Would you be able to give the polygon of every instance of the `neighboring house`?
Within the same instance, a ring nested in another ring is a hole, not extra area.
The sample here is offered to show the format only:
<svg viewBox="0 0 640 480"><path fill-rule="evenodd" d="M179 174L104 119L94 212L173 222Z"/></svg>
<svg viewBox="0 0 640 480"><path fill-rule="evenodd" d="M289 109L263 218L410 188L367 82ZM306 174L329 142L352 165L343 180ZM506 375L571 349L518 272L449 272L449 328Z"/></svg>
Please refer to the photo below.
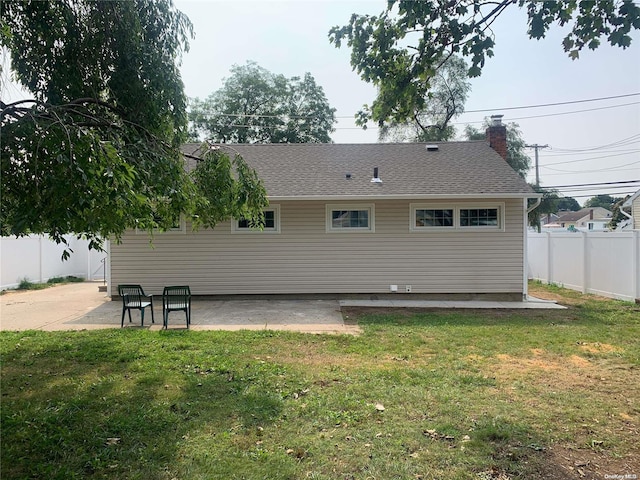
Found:
<svg viewBox="0 0 640 480"><path fill-rule="evenodd" d="M590 208L584 208L576 212L569 212L559 215L559 218L552 224L556 228L560 228L569 230L588 231L609 231L608 225L612 218L612 212L602 207L594 207Z"/></svg>
<svg viewBox="0 0 640 480"><path fill-rule="evenodd" d="M556 223L559 217L557 214L553 213L546 213L548 214L543 214L539 216L540 221L540 225L543 226L552 224Z"/></svg>
<svg viewBox="0 0 640 480"><path fill-rule="evenodd" d="M640 189L624 202L620 210L623 215L627 217L627 220L621 221L618 225L618 229L627 229L640 230Z"/></svg>
<svg viewBox="0 0 640 480"><path fill-rule="evenodd" d="M127 232L120 243L110 245L110 286L115 296L117 283L139 283L152 294L162 293L162 286L188 284L195 295L322 294L339 295L401 293L442 295L447 294L481 294L520 299L527 293L526 252L527 198L540 198L485 141L467 142L379 144L248 144L228 146L230 153L237 152L256 170L264 182L270 200L264 231L253 231L241 219L222 223L214 228L192 232L189 222L183 222L179 229L154 236L152 248L146 233ZM185 145L184 152L198 156L200 144Z"/></svg>

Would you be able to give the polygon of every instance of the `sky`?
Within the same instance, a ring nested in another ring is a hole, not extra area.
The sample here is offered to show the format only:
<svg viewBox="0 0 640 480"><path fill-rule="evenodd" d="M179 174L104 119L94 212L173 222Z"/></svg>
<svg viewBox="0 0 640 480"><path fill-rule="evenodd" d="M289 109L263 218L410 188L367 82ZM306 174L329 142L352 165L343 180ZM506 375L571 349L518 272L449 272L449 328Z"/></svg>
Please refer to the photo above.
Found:
<svg viewBox="0 0 640 480"><path fill-rule="evenodd" d="M540 182L543 187L555 187L566 196L572 196L582 204L589 197L599 194L624 195L640 190L640 31L634 32L632 46L625 50L604 43L598 50L583 50L579 60L573 61L563 51L561 43L567 29L553 26L546 39L538 41L527 38L526 12L512 5L493 24L496 44L493 57L487 60L481 76L471 80L472 90L466 103L466 113L454 120L460 140L466 123L481 127L484 117L503 113L503 122L516 122L527 144L548 146L539 150ZM189 17L194 26L195 36L182 59L181 72L187 96L204 98L221 87L232 66L254 61L273 73L293 77L311 73L324 92L338 119L332 138L335 143L376 143L378 132L375 124L365 131L354 124L354 114L375 98L375 88L361 80L350 64L350 50L345 46L338 50L327 40L330 27L347 25L352 13L377 15L385 9L386 0L230 0L174 0L175 6ZM1 94L10 99L25 96L4 82ZM532 183L536 181L533 167L526 179ZM534 159L534 149L527 149L530 156ZM563 105L539 106L569 102Z"/></svg>
<svg viewBox="0 0 640 480"><path fill-rule="evenodd" d="M530 40L526 34L526 13L512 6L493 25L496 39L495 56L487 61L481 77L472 79L472 89L465 108L467 112L454 121L461 140L465 122L479 127L487 115L504 114L503 122L517 122L527 144L549 145L544 149L539 149L540 183L546 187L582 185L578 187L565 187L558 189L582 203L590 196L600 194L619 196L637 191L640 183L581 186L587 184L640 180L640 34L636 33L631 48L625 50L605 45L594 51L584 51L576 62L568 58L561 45L566 30L556 27L543 41ZM181 69L187 96L204 98L221 87L233 64L240 65L252 60L273 73L293 77L311 73L324 92L331 106L337 109L338 122L331 138L337 143L368 143L377 141L377 129L373 126L365 131L354 125L354 114L375 98L375 88L361 80L350 64L350 50L344 46L339 50L329 43L328 34L331 27L346 25L352 13L378 15L387 3L383 0L350 1L318 0L261 1L257 0L211 1L177 0L174 4L192 20L196 34L189 51L184 55ZM551 107L513 108L564 102L581 102ZM585 102L590 100L628 95L620 98ZM536 182L533 168L527 180ZM529 149L532 160L535 150Z"/></svg>

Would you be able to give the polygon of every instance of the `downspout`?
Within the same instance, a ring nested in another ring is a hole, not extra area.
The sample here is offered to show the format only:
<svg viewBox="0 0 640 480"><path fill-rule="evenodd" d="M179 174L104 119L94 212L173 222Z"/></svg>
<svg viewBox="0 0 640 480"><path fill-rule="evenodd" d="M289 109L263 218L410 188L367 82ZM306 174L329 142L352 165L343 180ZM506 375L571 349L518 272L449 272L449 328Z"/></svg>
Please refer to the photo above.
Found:
<svg viewBox="0 0 640 480"><path fill-rule="evenodd" d="M629 219L633 219L633 216L629 214L626 213L626 211L624 211L624 207L620 207L619 212L623 214L623 215Z"/></svg>
<svg viewBox="0 0 640 480"><path fill-rule="evenodd" d="M532 211L538 207L541 203L542 199L543 198L540 197L536 198L536 203L527 209L527 215Z"/></svg>

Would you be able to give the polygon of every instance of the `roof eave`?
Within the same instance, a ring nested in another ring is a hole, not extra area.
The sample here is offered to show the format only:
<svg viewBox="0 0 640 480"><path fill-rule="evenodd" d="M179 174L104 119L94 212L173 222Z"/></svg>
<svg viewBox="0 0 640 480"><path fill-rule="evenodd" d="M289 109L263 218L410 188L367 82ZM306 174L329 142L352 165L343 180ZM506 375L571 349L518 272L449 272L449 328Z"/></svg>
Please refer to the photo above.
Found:
<svg viewBox="0 0 640 480"><path fill-rule="evenodd" d="M543 194L533 193L511 193L489 194L407 194L385 195L318 195L268 196L269 201L361 201L384 200L437 200L452 199L457 200L480 199L517 199L542 198Z"/></svg>

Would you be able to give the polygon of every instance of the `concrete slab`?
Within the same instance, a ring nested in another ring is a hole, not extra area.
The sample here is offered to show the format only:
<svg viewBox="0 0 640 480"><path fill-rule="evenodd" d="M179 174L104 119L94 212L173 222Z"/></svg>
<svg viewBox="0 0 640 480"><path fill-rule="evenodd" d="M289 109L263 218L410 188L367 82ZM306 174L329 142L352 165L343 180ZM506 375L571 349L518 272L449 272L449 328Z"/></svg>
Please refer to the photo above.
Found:
<svg viewBox="0 0 640 480"><path fill-rule="evenodd" d="M120 328L121 303L110 299L104 292L99 292L97 283L88 282L51 287L44 290L6 292L0 299L0 330L19 330L38 329L47 331ZM337 300L252 300L214 301L194 300L192 304L192 317L191 330L283 330L310 333L357 334L362 331L355 325L345 325ZM160 299L153 309L155 309L155 324L151 323L151 312L147 310L144 329L158 330L162 329L162 310ZM186 329L185 318L183 312L171 312L169 318L169 329ZM134 311L132 324L125 317L125 328L140 328L140 314Z"/></svg>
<svg viewBox="0 0 640 480"><path fill-rule="evenodd" d="M366 307L429 308L457 309L461 308L482 309L562 309L566 308L553 302L532 298L525 302L466 301L431 301L398 299L362 300L294 300L272 299L250 300L194 300L192 306L192 330L281 330L311 333L356 334L361 332L358 326L345 324L341 312L341 307L353 306ZM120 328L121 303L110 299L105 292L98 292L98 283L86 282L52 287L44 290L22 291L10 291L0 297L0 330L21 330L36 329L48 331ZM154 308L156 323L152 325L150 311L145 316L145 328L159 331L162 327L162 310L160 298ZM169 319L169 329L186 329L185 319L182 312L171 312ZM140 328L140 314L134 311L132 324L125 318L125 328Z"/></svg>
<svg viewBox="0 0 640 480"><path fill-rule="evenodd" d="M364 299L340 300L340 307L375 307L390 308L394 307L403 308L431 308L454 309L566 309L566 307L559 305L555 302L529 297L527 301L519 302L477 301L438 301L416 300L394 300L390 299L368 300Z"/></svg>

